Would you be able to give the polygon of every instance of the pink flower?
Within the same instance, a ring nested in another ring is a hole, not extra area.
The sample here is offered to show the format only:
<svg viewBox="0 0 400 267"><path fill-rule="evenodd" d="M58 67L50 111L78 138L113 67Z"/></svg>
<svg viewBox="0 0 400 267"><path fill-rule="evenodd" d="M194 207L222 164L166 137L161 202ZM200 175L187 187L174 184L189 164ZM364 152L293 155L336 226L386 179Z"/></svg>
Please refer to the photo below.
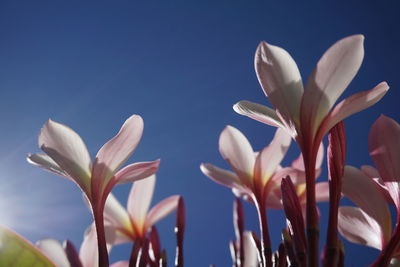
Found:
<svg viewBox="0 0 400 267"><path fill-rule="evenodd" d="M345 99L335 106L334 105L356 74L361 64L364 55L363 44L364 37L360 35L353 35L337 42L325 52L310 77L304 90L300 73L295 62L289 54L282 48L261 42L257 49L255 56L255 67L257 76L264 93L269 99L275 110L249 101L240 101L233 107L236 112L267 124L285 129L301 146L308 145L302 143L307 142L311 143L316 142L318 146L320 140L335 124L349 116L373 105L383 97L388 89L388 85L384 81L369 91L358 93Z"/></svg>
<svg viewBox="0 0 400 267"><path fill-rule="evenodd" d="M377 170L370 166L364 166L359 170L350 166L346 166L343 181L343 194L352 200L359 207L341 207L339 211L339 230L345 238L352 242L376 248L382 251L381 257L375 262L381 264L376 266L386 266L392 257L400 257L400 250L396 248L400 238L400 168L400 125L390 118L381 115L377 121L372 126L369 137L369 151L371 156L375 163ZM391 220L391 214L387 203L394 204L397 210L397 224L394 233L392 233Z"/></svg>
<svg viewBox="0 0 400 267"><path fill-rule="evenodd" d="M231 188L236 195L244 196L253 201L257 194L261 194L265 200L268 208L278 209L282 208L280 184L282 178L289 175L294 182L301 204L305 206L305 185L304 166L302 156L293 161L292 166L283 168L279 166L288 149L291 141L290 136L286 134L284 130L278 128L271 143L260 152L255 153L251 145L245 136L237 129L231 126L227 126L221 133L219 141L219 149L222 156L232 168L233 172L225 170L208 163L201 164L201 171L212 180L218 183ZM317 193L319 201L326 201L328 198L328 187L326 182L317 184ZM318 173L322 162L323 154L323 147L321 146L316 167Z"/></svg>
<svg viewBox="0 0 400 267"><path fill-rule="evenodd" d="M139 143L143 130L143 121L141 117L137 115L133 115L124 123L117 135L105 144L98 152L93 163L90 158L89 153L84 143L78 134L68 127L62 124L50 120L42 127L39 137L39 146L46 154L33 154L28 156L28 162L71 180L75 182L82 190L90 202L96 225L98 240L100 261L99 265L104 266L108 265L108 257L104 233L103 216L103 212L106 199L112 188L117 184L131 182L145 178L153 174L158 170L159 164L159 160L148 162L140 162L129 165L121 169L120 168L131 155Z"/></svg>
<svg viewBox="0 0 400 267"><path fill-rule="evenodd" d="M163 200L149 210L154 190L156 179L155 175L153 175L148 178L134 183L129 195L127 205L127 209L123 208L116 198L111 193L107 198L104 217L116 231L116 237L113 243L118 244L126 242L131 242L137 239L144 239L146 234L154 224L176 210L180 196L177 195L171 196Z"/></svg>

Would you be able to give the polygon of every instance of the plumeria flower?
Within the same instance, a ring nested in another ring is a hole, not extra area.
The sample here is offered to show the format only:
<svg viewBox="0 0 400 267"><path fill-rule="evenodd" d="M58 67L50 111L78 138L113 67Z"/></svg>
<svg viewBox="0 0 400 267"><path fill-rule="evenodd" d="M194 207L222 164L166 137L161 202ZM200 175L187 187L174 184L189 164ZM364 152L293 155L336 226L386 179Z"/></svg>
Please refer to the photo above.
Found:
<svg viewBox="0 0 400 267"><path fill-rule="evenodd" d="M48 258L54 263L56 267L98 267L97 246L97 238L95 229L93 224L85 233L83 241L80 248L79 253L76 251L74 246L69 241L65 241L63 245L57 240L50 238L38 241L36 245L44 255ZM110 267L128 267L128 261L120 261L111 265ZM107 240L110 240L111 243L114 238L114 233L110 227L107 233ZM108 245L108 250L111 251L111 245Z"/></svg>
<svg viewBox="0 0 400 267"><path fill-rule="evenodd" d="M274 137L270 144L260 152L255 153L251 145L245 136L237 129L231 126L227 126L222 132L219 139L219 149L222 156L232 168L233 172L220 168L208 163L201 164L201 171L212 180L218 183L231 188L236 195L245 196L255 202L256 195L260 193L266 201L266 208L278 209L282 208L280 184L283 177L290 176L295 183L297 192L301 203L305 205L305 187L304 166L301 154L289 167L282 168L280 164L288 149L291 141L290 136L281 129L277 129ZM318 183L318 199L325 202L328 198L328 187L326 182ZM323 146L321 146L316 167L319 174L323 156Z"/></svg>
<svg viewBox="0 0 400 267"><path fill-rule="evenodd" d="M118 244L135 241L143 241L147 233L155 223L167 216L177 208L180 196L177 195L171 196L163 200L149 210L154 190L156 180L156 176L153 175L143 180L135 182L129 194L127 205L127 209L123 208L116 198L111 194L108 196L105 207L105 220L109 222L116 231L116 238L113 244Z"/></svg>
<svg viewBox="0 0 400 267"><path fill-rule="evenodd" d="M360 35L353 35L337 42L325 52L310 77L304 91L302 80L297 65L288 52L281 48L264 42L259 43L255 56L255 68L258 79L262 88L275 110L268 107L247 101L241 101L234 105L234 110L238 113L249 117L272 126L284 128L302 146L302 142L320 141L325 134L336 124L345 118L374 104L384 96L389 87L384 81L369 91L361 92L343 100L338 105L334 106L335 103L355 76L362 62L364 54L363 43L364 37Z"/></svg>
<svg viewBox="0 0 400 267"><path fill-rule="evenodd" d="M86 196L91 206L96 225L100 253L99 257L107 257L104 233L103 216L104 204L109 193L116 184L127 183L142 179L151 175L157 171L159 166L159 160L148 162L140 162L129 165L121 169L120 168L131 155L137 146L141 138L143 130L143 121L141 117L136 114L127 119L118 133L100 149L92 163L88 150L79 135L70 128L62 124L49 120L43 127L39 135L39 146L46 154L33 154L28 156L28 162L71 180L77 184L82 190ZM100 265L107 265L108 259L104 258Z"/></svg>
<svg viewBox="0 0 400 267"><path fill-rule="evenodd" d="M339 214L339 229L344 237L352 242L376 248L382 251L381 255L377 261L375 266L386 266L393 257L400 258L400 248L396 248L400 238L400 166L400 125L393 120L382 115L372 126L369 137L369 152L377 168L377 170L370 166L364 166L359 170L353 167L346 166L343 182L343 194L352 200L359 207L341 207ZM396 227L393 233L391 227L391 216L388 203L394 204L397 210L397 222Z"/></svg>

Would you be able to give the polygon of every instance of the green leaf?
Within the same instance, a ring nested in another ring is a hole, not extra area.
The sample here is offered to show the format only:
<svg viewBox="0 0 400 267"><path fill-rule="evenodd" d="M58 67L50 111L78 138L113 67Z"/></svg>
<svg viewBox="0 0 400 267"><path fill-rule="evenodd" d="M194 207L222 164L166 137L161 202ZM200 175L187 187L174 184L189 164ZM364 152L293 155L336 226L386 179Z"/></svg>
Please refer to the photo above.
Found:
<svg viewBox="0 0 400 267"><path fill-rule="evenodd" d="M16 233L0 225L0 266L19 267L55 267L55 265L46 257L41 253L39 249L23 238Z"/></svg>

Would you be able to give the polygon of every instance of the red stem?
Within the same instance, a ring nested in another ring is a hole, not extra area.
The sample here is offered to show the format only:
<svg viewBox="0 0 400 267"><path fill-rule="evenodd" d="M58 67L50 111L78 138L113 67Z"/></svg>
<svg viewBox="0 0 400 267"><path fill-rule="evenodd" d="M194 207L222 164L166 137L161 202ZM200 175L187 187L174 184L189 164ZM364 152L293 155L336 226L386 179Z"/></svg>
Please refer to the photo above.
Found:
<svg viewBox="0 0 400 267"><path fill-rule="evenodd" d="M315 185L315 175L316 177L315 168L316 158L319 145L318 147L314 145L311 150L307 149L306 151L303 151L303 157L305 169L306 179L306 220L307 226L308 256L308 267L318 267L319 235L319 220L316 202ZM313 148L317 147L317 149Z"/></svg>
<svg viewBox="0 0 400 267"><path fill-rule="evenodd" d="M108 267L109 265L108 252L106 244L106 242L104 224L104 219L103 214L104 208L104 204L100 204L99 206L94 206L93 209L95 223L97 236L98 243L99 263L98 267Z"/></svg>
<svg viewBox="0 0 400 267"><path fill-rule="evenodd" d="M263 198L259 199L259 197L256 202L256 206L259 218L260 229L261 235L261 247L262 261L263 267L268 267L272 266L272 258L271 260L272 254L271 245L267 221L267 216L264 202L265 203Z"/></svg>

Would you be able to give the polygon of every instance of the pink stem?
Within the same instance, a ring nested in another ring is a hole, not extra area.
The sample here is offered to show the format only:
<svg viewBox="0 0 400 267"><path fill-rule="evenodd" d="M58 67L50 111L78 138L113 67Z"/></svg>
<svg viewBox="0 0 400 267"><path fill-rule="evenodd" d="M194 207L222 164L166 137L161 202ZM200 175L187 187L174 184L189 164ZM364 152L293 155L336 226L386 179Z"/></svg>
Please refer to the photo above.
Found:
<svg viewBox="0 0 400 267"><path fill-rule="evenodd" d="M109 265L108 252L106 244L105 232L104 223L103 210L104 212L104 205L101 205L97 206L97 205L93 207L93 210L96 229L98 243L99 261L99 267L108 267Z"/></svg>

